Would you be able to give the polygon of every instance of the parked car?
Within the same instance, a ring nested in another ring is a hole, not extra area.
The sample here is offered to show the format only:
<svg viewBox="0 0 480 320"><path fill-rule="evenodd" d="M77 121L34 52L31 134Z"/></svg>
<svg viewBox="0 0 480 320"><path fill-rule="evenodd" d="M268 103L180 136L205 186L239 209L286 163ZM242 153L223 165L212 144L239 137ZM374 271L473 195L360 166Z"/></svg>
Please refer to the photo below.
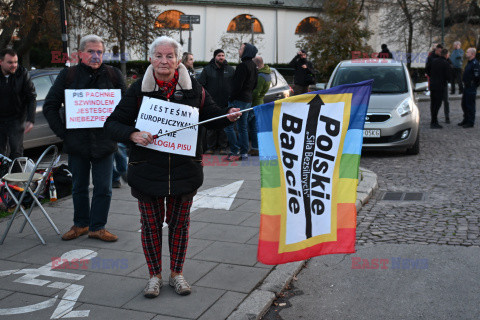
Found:
<svg viewBox="0 0 480 320"><path fill-rule="evenodd" d="M288 84L284 77L274 68L270 68L272 72L271 73L271 83L270 88L266 94L264 98L264 102L266 103L280 99L286 98L293 95L293 90ZM203 69L204 68L196 68L195 73L197 78L199 77Z"/></svg>
<svg viewBox="0 0 480 320"><path fill-rule="evenodd" d="M33 129L28 133L24 135L24 148L27 149L61 142L61 139L56 136L50 128L47 121L44 116L42 111L44 102L47 95L56 78L62 69L60 68L53 68L51 69L39 69L30 71L32 81L35 86L37 95L37 100L35 121Z"/></svg>
<svg viewBox="0 0 480 320"><path fill-rule="evenodd" d="M359 82L370 79L374 80L363 133L363 148L368 149L389 149L405 150L407 154L418 154L420 150L419 135L419 128L420 116L414 91L416 91L414 87L407 68L404 63L391 60L384 62L359 62L350 60L340 62L333 72L326 87L327 89L339 85Z"/></svg>

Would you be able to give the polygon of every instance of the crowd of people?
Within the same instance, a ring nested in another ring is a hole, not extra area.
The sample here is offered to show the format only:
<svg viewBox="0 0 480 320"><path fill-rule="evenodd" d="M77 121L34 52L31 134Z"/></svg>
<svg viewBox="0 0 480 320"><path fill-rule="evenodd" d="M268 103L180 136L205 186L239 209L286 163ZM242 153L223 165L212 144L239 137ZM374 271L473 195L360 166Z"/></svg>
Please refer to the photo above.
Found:
<svg viewBox="0 0 480 320"><path fill-rule="evenodd" d="M202 153L217 153L226 155L225 161L247 160L250 155L258 155L257 133L254 112L245 110L262 103L271 82L271 69L263 61L254 45L244 42L238 51L241 62L235 69L228 64L223 49L214 50L212 59L197 78L193 67L194 57L189 51L182 54L182 47L176 40L165 36L155 39L149 48L149 66L143 76L127 88L124 78L119 70L103 63L105 48L103 39L96 35L87 35L80 39L79 48L81 59L80 64L61 70L45 99L43 112L52 131L63 140L63 150L68 156L68 165L72 174L73 226L60 237L67 242L83 235L108 242L117 241L119 237L106 229L113 188L121 187L121 179L129 184L132 194L138 201L141 225L141 241L150 276L143 294L149 298L157 297L162 286L162 232L163 220L168 224L168 243L170 251L170 274L168 281L178 295L187 295L192 291L183 274L183 267L187 250L191 208L194 196L203 182ZM31 130L35 122L36 99L35 88L26 69L18 65L18 57L13 49L5 49L0 52L0 64L2 72L0 79L0 153L5 154L7 142L11 150L10 157L23 156L23 135ZM205 123L198 131L195 156L188 156L144 148L155 140L154 133L137 129L136 122L143 96L198 108L199 122L224 115L219 119ZM123 97L105 123L104 127L75 129L68 128L61 112L67 89L83 90L106 89L118 89ZM296 94L304 93L311 79L312 65L306 58L306 52L301 50L291 63L295 70ZM93 191L91 200L89 194L90 176L92 177ZM208 150L204 151L202 141L205 137Z"/></svg>
<svg viewBox="0 0 480 320"><path fill-rule="evenodd" d="M451 54L442 44L434 44L433 48L428 57L425 70L429 81L430 99L431 101L430 106L431 118L430 127L433 129L443 129L442 125L439 124L438 115L440 109L443 101L444 109L445 123L450 124L449 110L449 94L448 85L450 82L450 94L455 94L456 85L458 85L458 91L462 96L461 105L463 113L463 120L458 125L464 128L473 128L475 121L477 88L480 83L480 66L476 56L477 50L469 47L465 53L461 48L461 44L458 40L453 43L453 50ZM467 62L462 75L462 67L465 54Z"/></svg>
<svg viewBox="0 0 480 320"><path fill-rule="evenodd" d="M203 182L202 154L222 154L226 161L246 160L251 155L258 155L257 133L254 112L245 110L264 103L264 97L270 87L272 70L264 62L254 45L243 42L238 51L240 62L235 69L227 62L223 49L214 50L212 59L197 78L193 67L194 55L189 52L182 53L182 45L175 40L165 36L155 39L149 46L149 65L144 75L128 88L120 71L103 63L105 48L103 39L95 35L86 35L80 41L81 63L61 71L47 95L43 107L43 112L52 131L63 140L64 152L68 154L68 164L73 176L72 196L74 209L73 226L61 236L63 240L73 240L83 235L108 242L116 241L119 237L106 230L113 187L121 187L121 178L131 186L131 193L138 201L141 226L141 241L150 276L143 294L150 299L158 296L162 285L162 228L164 219L168 226L168 243L170 251L170 271L168 282L179 295L187 295L192 291L182 273L189 239L190 211L194 197ZM468 62L462 74L463 53L459 42L455 42L452 54L440 44L435 46L427 62L426 71L430 81L431 99L431 128L441 128L437 114L443 101L445 108L445 121L449 123L448 82L452 84L451 93L455 93L455 83L462 95L464 118L460 125L467 129L474 126L476 89L480 81L480 69L475 48L469 48L465 54ZM2 72L0 76L0 153L5 154L7 141L11 150L10 157L22 156L23 134L31 130L35 122L36 93L28 72L18 64L18 57L13 49L0 50L0 64ZM198 131L195 155L191 156L157 151L146 147L154 142L154 133L137 129L136 120L144 97L153 98L198 108L199 121L225 116L204 124ZM122 99L101 128L68 129L60 113L65 97L65 89L117 89L121 91ZM289 64L294 70L294 93L299 94L307 92L309 85L315 82L313 67L304 50L300 50ZM89 195L90 175L93 183L92 200ZM392 55L386 46L382 48L382 55ZM201 141L206 138L206 151Z"/></svg>

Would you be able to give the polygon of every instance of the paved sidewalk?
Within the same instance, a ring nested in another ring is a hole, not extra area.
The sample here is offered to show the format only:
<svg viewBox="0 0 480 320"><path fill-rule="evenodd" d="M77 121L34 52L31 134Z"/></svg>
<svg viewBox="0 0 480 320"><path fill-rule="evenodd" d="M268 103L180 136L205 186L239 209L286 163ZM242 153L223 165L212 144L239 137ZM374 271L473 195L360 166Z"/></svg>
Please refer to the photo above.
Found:
<svg viewBox="0 0 480 320"><path fill-rule="evenodd" d="M184 271L185 276L192 286L192 294L184 297L177 296L166 281L157 299L145 299L142 292L148 278L148 273L140 241L140 227L138 207L127 186L114 190L107 229L118 235L120 239L114 243L106 243L84 237L70 241L62 241L36 209L32 215L34 222L48 244L42 245L28 225L21 235L18 230L23 219L16 219L4 245L0 246L0 319L52 319L64 317L83 319L152 319L156 320L181 319L255 319L269 307L273 299L303 266L303 262L274 266L264 265L256 261L259 222L260 188L258 158L242 163L222 163L211 157L205 168L205 182L194 202L191 217L190 239ZM68 230L72 223L73 207L72 200L68 197L46 207L61 232ZM366 203L377 185L376 174L362 169L358 192L357 209ZM80 265L71 264L69 269L50 271L52 257L92 259L85 269ZM164 246L163 276L166 280L169 273L168 244L165 231L163 240ZM0 233L5 230L7 219L0 222Z"/></svg>

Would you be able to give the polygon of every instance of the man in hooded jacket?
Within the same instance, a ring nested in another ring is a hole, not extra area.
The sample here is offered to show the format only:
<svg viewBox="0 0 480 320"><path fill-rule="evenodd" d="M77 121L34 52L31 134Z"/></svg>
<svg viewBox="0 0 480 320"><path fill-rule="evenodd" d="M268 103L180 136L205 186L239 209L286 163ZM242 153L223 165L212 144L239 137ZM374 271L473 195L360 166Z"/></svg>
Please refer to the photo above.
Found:
<svg viewBox="0 0 480 320"><path fill-rule="evenodd" d="M297 95L302 94L308 92L308 86L315 83L315 71L311 62L307 60L307 54L305 50L300 50L297 54L292 60L289 64L294 70L294 94Z"/></svg>
<svg viewBox="0 0 480 320"><path fill-rule="evenodd" d="M257 84L258 71L256 65L252 60L256 55L258 51L256 47L247 43L243 43L239 50L239 55L242 61L236 68L232 83L232 89L229 100L229 108L234 107L242 110L250 108L252 104L252 94ZM248 127L247 123L248 117L248 112L244 112L241 117L237 122L238 140L233 125L228 126L224 129L227 135L230 148L230 153L226 161L231 161L244 160L248 159L249 142L248 135Z"/></svg>

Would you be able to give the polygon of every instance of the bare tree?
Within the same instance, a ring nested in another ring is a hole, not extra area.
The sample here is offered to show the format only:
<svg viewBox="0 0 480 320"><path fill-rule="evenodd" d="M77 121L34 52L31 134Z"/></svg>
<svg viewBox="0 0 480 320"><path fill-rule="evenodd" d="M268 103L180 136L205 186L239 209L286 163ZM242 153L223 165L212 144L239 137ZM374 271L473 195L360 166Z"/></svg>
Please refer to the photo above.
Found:
<svg viewBox="0 0 480 320"><path fill-rule="evenodd" d="M339 0L337 1L323 1L323 5L318 15L320 23L320 29L316 32L303 35L302 39L298 41L297 46L307 50L316 70L324 77L330 75L334 68L340 61L352 58L352 51L357 51L366 52L372 49L365 43L371 35L367 28L359 25L364 18L359 9L363 2L351 0Z"/></svg>
<svg viewBox="0 0 480 320"><path fill-rule="evenodd" d="M251 33L246 33L240 32L230 33L224 32L221 36L218 42L218 46L224 50L225 54L227 60L232 61L240 61L239 54L238 56L238 51L243 43L251 43ZM254 44L260 52L263 47L264 39L263 35L254 35Z"/></svg>
<svg viewBox="0 0 480 320"><path fill-rule="evenodd" d="M99 34L104 37L107 42L118 44L121 61L121 69L123 74L126 74L126 67L127 47L141 52L147 49L145 43L150 43L156 35L154 25L157 13L153 6L150 5L151 0L106 0L102 1L92 0L84 0L82 1L72 1L69 3L70 11L79 12L82 16L81 25L77 26L73 25L83 31Z"/></svg>

